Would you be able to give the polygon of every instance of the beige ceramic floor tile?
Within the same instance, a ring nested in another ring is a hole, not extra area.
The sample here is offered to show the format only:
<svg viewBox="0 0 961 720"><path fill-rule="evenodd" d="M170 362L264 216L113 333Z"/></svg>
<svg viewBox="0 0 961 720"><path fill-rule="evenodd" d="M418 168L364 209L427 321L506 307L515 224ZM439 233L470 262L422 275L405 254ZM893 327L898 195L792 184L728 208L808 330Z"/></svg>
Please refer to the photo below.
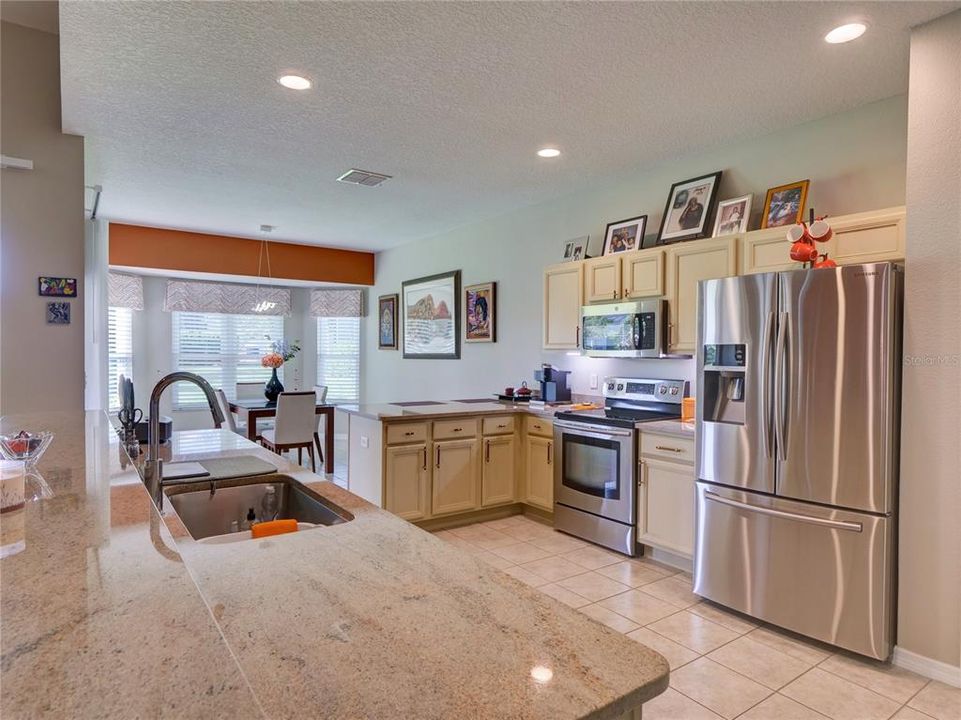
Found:
<svg viewBox="0 0 961 720"><path fill-rule="evenodd" d="M499 531L497 536L489 536L476 539L470 540L475 546L488 550L518 543L517 539Z"/></svg>
<svg viewBox="0 0 961 720"><path fill-rule="evenodd" d="M809 664L814 665L828 658L833 652L829 649L813 641L803 640L787 632L770 627L763 626L754 630L749 634L754 640L770 646L784 653Z"/></svg>
<svg viewBox="0 0 961 720"><path fill-rule="evenodd" d="M549 557L551 553L524 542L490 549L491 552L516 564L520 564Z"/></svg>
<svg viewBox="0 0 961 720"><path fill-rule="evenodd" d="M720 716L695 702L672 688L668 688L665 692L648 702L643 704L642 709L643 720L719 720Z"/></svg>
<svg viewBox="0 0 961 720"><path fill-rule="evenodd" d="M515 538L515 540L528 541L539 538L544 538L552 536L554 532L550 527L531 521L508 527L502 528L501 532L505 533Z"/></svg>
<svg viewBox="0 0 961 720"><path fill-rule="evenodd" d="M961 689L952 687L938 681L932 681L908 702L909 706L939 720L956 720L961 717Z"/></svg>
<svg viewBox="0 0 961 720"><path fill-rule="evenodd" d="M913 709L905 704L892 718L892 720L933 720L931 716L925 714Z"/></svg>
<svg viewBox="0 0 961 720"><path fill-rule="evenodd" d="M833 673L900 703L905 703L928 683L928 679L914 673L886 663L850 656L844 653L838 653L821 663L818 668Z"/></svg>
<svg viewBox="0 0 961 720"><path fill-rule="evenodd" d="M659 572L665 576L672 576L682 573L679 569L645 556L632 558L632 561L643 565Z"/></svg>
<svg viewBox="0 0 961 720"><path fill-rule="evenodd" d="M773 690L777 690L807 671L811 666L746 636L742 636L710 653L709 658Z"/></svg>
<svg viewBox="0 0 961 720"><path fill-rule="evenodd" d="M899 704L845 679L814 667L809 671L782 689L781 693L835 720L888 720L899 708Z"/></svg>
<svg viewBox="0 0 961 720"><path fill-rule="evenodd" d="M552 556L537 560L523 564L522 567L538 574L552 582L556 582L565 578L584 573L583 568L574 563L567 560L562 557Z"/></svg>
<svg viewBox="0 0 961 720"><path fill-rule="evenodd" d="M610 597L600 602L601 605L622 615L642 625L648 624L677 612L676 607L664 601L646 594L640 590L631 590Z"/></svg>
<svg viewBox="0 0 961 720"><path fill-rule="evenodd" d="M702 654L707 653L737 638L737 634L730 630L688 611L684 610L650 624L650 629Z"/></svg>
<svg viewBox="0 0 961 720"><path fill-rule="evenodd" d="M769 697L738 718L738 720L828 720L825 716L780 694L774 694Z"/></svg>
<svg viewBox="0 0 961 720"><path fill-rule="evenodd" d="M589 600L568 589L554 583L537 587L540 591L576 609L592 603Z"/></svg>
<svg viewBox="0 0 961 720"><path fill-rule="evenodd" d="M490 528L480 524L472 524L451 529L447 531L456 536L473 543L482 539L495 539L507 537L501 531Z"/></svg>
<svg viewBox="0 0 961 720"><path fill-rule="evenodd" d="M497 530L501 530L506 527L511 527L526 522L523 516L518 514L519 515L513 515L503 518L482 523L483 526Z"/></svg>
<svg viewBox="0 0 961 720"><path fill-rule="evenodd" d="M725 718L731 720L752 707L771 694L771 690L703 657L684 666L671 674L671 687Z"/></svg>
<svg viewBox="0 0 961 720"><path fill-rule="evenodd" d="M536 588L548 584L547 580L534 573L515 565L507 568L502 571L529 585Z"/></svg>
<svg viewBox="0 0 961 720"><path fill-rule="evenodd" d="M758 627L758 624L749 618L702 600L699 604L691 607L690 611L727 628L739 634L745 634Z"/></svg>
<svg viewBox="0 0 961 720"><path fill-rule="evenodd" d="M698 658L699 654L683 646L644 627L628 633L629 637L658 652L666 658L672 671Z"/></svg>
<svg viewBox="0 0 961 720"><path fill-rule="evenodd" d="M639 628L639 625L620 615L597 604L591 604L579 608L580 612L604 624L618 632L627 633Z"/></svg>
<svg viewBox="0 0 961 720"><path fill-rule="evenodd" d="M538 547L551 552L559 554L569 552L590 546L586 542L559 532L555 532L552 534L533 538L530 542Z"/></svg>
<svg viewBox="0 0 961 720"><path fill-rule="evenodd" d="M504 569L512 566L513 565L510 561L486 551L483 551L474 555L476 557L489 565L498 569Z"/></svg>
<svg viewBox="0 0 961 720"><path fill-rule="evenodd" d="M627 586L593 572L588 572L559 581L556 583L587 598L593 602L599 601L630 589Z"/></svg>
<svg viewBox="0 0 961 720"><path fill-rule="evenodd" d="M583 548L564 554L564 557L590 570L593 570L610 565L624 560L624 556L592 546Z"/></svg>
<svg viewBox="0 0 961 720"><path fill-rule="evenodd" d="M597 570L600 574L635 588L663 579L665 574L643 564L633 561L623 561L601 568Z"/></svg>
<svg viewBox="0 0 961 720"><path fill-rule="evenodd" d="M643 586L644 592L659 598L681 609L687 608L700 602L700 598L691 591L691 583L679 575L661 579Z"/></svg>

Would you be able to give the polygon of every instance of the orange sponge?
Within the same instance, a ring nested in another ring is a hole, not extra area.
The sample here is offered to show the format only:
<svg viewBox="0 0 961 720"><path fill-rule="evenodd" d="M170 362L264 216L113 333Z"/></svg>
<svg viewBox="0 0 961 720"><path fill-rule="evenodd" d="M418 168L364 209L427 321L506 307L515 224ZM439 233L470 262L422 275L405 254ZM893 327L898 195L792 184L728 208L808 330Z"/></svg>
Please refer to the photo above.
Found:
<svg viewBox="0 0 961 720"><path fill-rule="evenodd" d="M295 519L281 519L272 521L251 524L252 539L254 539L298 531L297 522Z"/></svg>

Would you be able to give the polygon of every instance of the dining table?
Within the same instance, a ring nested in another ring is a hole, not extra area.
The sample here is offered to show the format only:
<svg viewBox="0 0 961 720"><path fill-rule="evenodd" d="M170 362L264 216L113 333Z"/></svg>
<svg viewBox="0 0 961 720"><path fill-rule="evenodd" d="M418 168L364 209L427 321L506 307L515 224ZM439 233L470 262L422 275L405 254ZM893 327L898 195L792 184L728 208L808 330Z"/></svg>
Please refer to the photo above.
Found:
<svg viewBox="0 0 961 720"><path fill-rule="evenodd" d="M264 398L228 400L228 406L230 411L238 416L246 418L247 438L256 443L259 435L257 428L257 421L263 418L275 417L277 413L277 403L262 399ZM325 473L334 473L334 405L323 403L317 403L315 413L325 417L325 432L323 453ZM319 442L318 434L314 432L315 442Z"/></svg>

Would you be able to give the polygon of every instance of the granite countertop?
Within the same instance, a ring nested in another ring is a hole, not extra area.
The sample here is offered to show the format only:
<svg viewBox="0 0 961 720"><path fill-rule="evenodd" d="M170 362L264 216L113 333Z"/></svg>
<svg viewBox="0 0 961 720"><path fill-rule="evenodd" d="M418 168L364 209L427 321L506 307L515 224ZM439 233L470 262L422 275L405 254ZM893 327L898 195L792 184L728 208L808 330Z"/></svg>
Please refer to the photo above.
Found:
<svg viewBox="0 0 961 720"><path fill-rule="evenodd" d="M641 433L648 432L653 432L685 437L693 439L695 436L695 423L692 421L682 421L678 419L671 419L667 420L659 420L644 422L640 429Z"/></svg>
<svg viewBox="0 0 961 720"><path fill-rule="evenodd" d="M2 611L0 635L4 687L0 707L4 716L390 717L616 718L667 689L668 667L662 656L315 475L297 469L227 430L176 433L170 454L175 461L245 453L263 456L354 516L352 522L279 537L217 545L193 542L169 507L162 519L120 447L104 413L22 416L0 420L4 432L22 427L53 430L58 436L38 467L55 491L52 498L29 503L24 511L26 550L2 560Z"/></svg>
<svg viewBox="0 0 961 720"><path fill-rule="evenodd" d="M552 418L557 409L569 408L570 403L558 406L532 407L526 402L515 403L503 401L492 400L488 402L462 402L454 401L434 402L430 404L402 406L390 403L375 403L338 405L338 410L370 419L384 421L423 419L427 420L448 417L470 415L491 415L520 413Z"/></svg>

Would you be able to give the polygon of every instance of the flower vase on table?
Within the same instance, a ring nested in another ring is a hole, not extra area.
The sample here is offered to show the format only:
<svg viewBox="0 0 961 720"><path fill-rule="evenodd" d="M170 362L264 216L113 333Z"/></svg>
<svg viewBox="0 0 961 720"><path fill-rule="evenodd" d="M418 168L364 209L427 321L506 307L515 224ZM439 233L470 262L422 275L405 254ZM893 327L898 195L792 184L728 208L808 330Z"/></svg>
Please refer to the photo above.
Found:
<svg viewBox="0 0 961 720"><path fill-rule="evenodd" d="M277 369L273 367L271 376L265 386L265 396L269 403L275 403L280 393L284 392L284 386L280 381L277 374Z"/></svg>
<svg viewBox="0 0 961 720"><path fill-rule="evenodd" d="M265 386L265 397L269 403L275 403L280 395L285 389L278 377L277 370L287 361L294 358L296 354L300 349L298 342L290 343L283 341L278 341L271 344L271 350L261 358L261 365L272 370L272 374Z"/></svg>

